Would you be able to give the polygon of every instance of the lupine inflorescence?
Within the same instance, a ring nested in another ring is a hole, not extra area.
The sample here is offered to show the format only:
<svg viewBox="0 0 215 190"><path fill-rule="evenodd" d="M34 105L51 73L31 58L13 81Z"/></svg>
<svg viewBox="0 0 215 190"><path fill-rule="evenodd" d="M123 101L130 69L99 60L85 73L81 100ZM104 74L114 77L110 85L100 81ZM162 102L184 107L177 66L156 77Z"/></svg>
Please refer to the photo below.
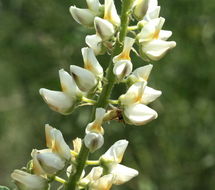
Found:
<svg viewBox="0 0 215 190"><path fill-rule="evenodd" d="M157 118L158 113L147 105L153 102L163 93L148 86L148 79L153 67L151 63L138 68L133 69L132 52L147 62L160 60L166 53L177 44L173 41L166 41L172 35L172 31L162 30L165 19L159 16L160 10L157 0L122 0L121 17L118 14L113 0L105 0L103 5L97 0L86 0L87 8L78 8L72 5L69 10L75 21L84 26L94 28L95 34L86 36L85 41L88 47L81 48L83 59L83 67L71 65L69 73L63 69L59 70L59 75L61 87L61 91L50 90L42 87L39 92L44 100L52 110L64 115L72 114L73 111L80 106L88 105L92 105L94 115L91 121L87 125L85 129L85 136L83 139L77 138L73 141L73 148L70 148L65 141L61 132L47 124L45 126L45 132L47 148L42 150L33 149L31 155L32 158L24 169L20 170L15 170L11 175L18 189L23 190L47 190L53 181L57 181L63 185L60 187L69 190L87 189L92 190L108 190L114 185L120 185L128 181L138 175L138 171L120 164L129 141L123 139L116 142L97 160L88 160L88 155L101 148L104 142L104 131L103 124L112 120L122 120L127 124L139 126L144 125ZM111 91L115 83L125 83L127 86L127 91L119 96L117 100L110 99ZM96 57L104 54L110 55L109 65L105 73L103 68ZM62 172L66 173L68 178L64 178L59 177ZM85 174L85 168L91 166L91 171Z"/></svg>

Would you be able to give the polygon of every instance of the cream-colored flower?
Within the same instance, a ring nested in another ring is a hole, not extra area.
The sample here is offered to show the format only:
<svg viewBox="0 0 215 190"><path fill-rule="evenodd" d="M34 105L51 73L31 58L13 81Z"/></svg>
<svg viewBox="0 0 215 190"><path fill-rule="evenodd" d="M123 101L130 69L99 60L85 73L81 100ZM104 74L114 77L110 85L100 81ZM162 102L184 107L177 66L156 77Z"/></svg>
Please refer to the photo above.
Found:
<svg viewBox="0 0 215 190"><path fill-rule="evenodd" d="M167 41L161 40L157 39L159 40L154 40L141 44L141 48L140 52L143 57L145 56L154 61L157 61L161 59L168 51L176 46L176 42L174 41Z"/></svg>
<svg viewBox="0 0 215 190"><path fill-rule="evenodd" d="M91 48L86 47L81 49L84 63L84 68L90 71L96 76L101 79L103 76L103 69L96 58L92 48Z"/></svg>
<svg viewBox="0 0 215 190"><path fill-rule="evenodd" d="M56 153L63 158L67 160L69 160L71 157L70 149L68 145L66 143L61 132L58 130L54 128L47 124L45 126L46 141L48 149L49 147L52 151L52 152Z"/></svg>
<svg viewBox="0 0 215 190"><path fill-rule="evenodd" d="M15 180L16 185L17 185L20 190L46 190L48 188L48 184L46 180L43 178L39 176L30 174L26 172L19 170L15 170L11 175L12 179Z"/></svg>
<svg viewBox="0 0 215 190"><path fill-rule="evenodd" d="M145 104L146 105L150 103L159 97L162 93L162 92L151 88L146 86L147 82L143 81L144 82L137 82L130 87L127 92L119 97L119 98L121 105L125 105L125 106L137 103Z"/></svg>
<svg viewBox="0 0 215 190"><path fill-rule="evenodd" d="M70 114L73 110L77 102L77 101L82 95L81 91L78 88L72 76L68 73L62 69L60 71L59 69L59 74L62 90L63 91L56 91L43 88L40 89L39 92L42 97L51 109L55 111L65 115Z"/></svg>
<svg viewBox="0 0 215 190"><path fill-rule="evenodd" d="M33 159L33 170L35 174L40 175L44 175L46 174L53 175L57 172L63 169L65 165L65 160L61 158L58 154L54 153L49 149L39 150L34 149L31 154Z"/></svg>
<svg viewBox="0 0 215 190"><path fill-rule="evenodd" d="M129 75L132 71L133 66L130 60L131 60L130 56L130 52L131 50L135 40L133 38L127 37L126 36L124 43L123 49L121 53L113 58L114 65L113 72L119 80L121 80L125 77Z"/></svg>
<svg viewBox="0 0 215 190"><path fill-rule="evenodd" d="M89 92L89 91L94 89L96 86L98 82L96 79L95 75L91 72L88 70L75 65L70 65L70 71L72 76L73 76L76 83L80 90L82 90L84 92Z"/></svg>
<svg viewBox="0 0 215 190"><path fill-rule="evenodd" d="M104 41L106 41L112 38L115 32L114 27L112 23L105 19L99 18L101 17L96 17L94 20L94 25L96 30L96 34Z"/></svg>
<svg viewBox="0 0 215 190"><path fill-rule="evenodd" d="M137 103L136 104L132 104L124 107L123 114L123 118L126 123L133 125L139 126L144 125L157 118L158 115L156 111L143 104Z"/></svg>
<svg viewBox="0 0 215 190"><path fill-rule="evenodd" d="M88 185L89 183L98 179L102 176L103 172L103 168L101 167L93 167L89 173L88 175L83 178L81 178L80 183L83 184Z"/></svg>
<svg viewBox="0 0 215 190"><path fill-rule="evenodd" d="M119 140L110 147L106 153L101 156L100 159L100 160L102 164L108 172L109 173L113 175L113 179L112 183L117 185L122 184L128 181L134 177L138 175L138 171L135 170L131 168L129 168L123 165L119 164L122 160L123 156L128 144L128 141L124 140Z"/></svg>
<svg viewBox="0 0 215 190"><path fill-rule="evenodd" d="M95 116L95 120L87 125L86 130L85 129L86 134L89 133L93 133L91 132L102 134L104 134L104 128L103 130L102 125L103 119L105 115L105 109L101 108L97 108L96 111Z"/></svg>
<svg viewBox="0 0 215 190"><path fill-rule="evenodd" d="M113 25L118 26L120 25L120 18L117 13L116 6L115 8L114 0L105 0L104 7L104 19L105 19L112 23Z"/></svg>
<svg viewBox="0 0 215 190"><path fill-rule="evenodd" d="M69 9L72 16L76 22L85 26L92 27L93 25L94 20L95 16L95 14L91 11L88 9L84 9L78 8L75 6L71 6L70 9Z"/></svg>

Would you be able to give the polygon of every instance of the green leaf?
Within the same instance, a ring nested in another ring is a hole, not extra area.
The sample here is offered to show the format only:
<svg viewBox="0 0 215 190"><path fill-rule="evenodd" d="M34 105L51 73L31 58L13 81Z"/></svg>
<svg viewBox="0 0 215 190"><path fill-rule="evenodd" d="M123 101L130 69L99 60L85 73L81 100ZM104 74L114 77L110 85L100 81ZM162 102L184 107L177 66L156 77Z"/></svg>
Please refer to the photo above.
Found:
<svg viewBox="0 0 215 190"><path fill-rule="evenodd" d="M9 188L4 186L0 186L0 190L11 190Z"/></svg>

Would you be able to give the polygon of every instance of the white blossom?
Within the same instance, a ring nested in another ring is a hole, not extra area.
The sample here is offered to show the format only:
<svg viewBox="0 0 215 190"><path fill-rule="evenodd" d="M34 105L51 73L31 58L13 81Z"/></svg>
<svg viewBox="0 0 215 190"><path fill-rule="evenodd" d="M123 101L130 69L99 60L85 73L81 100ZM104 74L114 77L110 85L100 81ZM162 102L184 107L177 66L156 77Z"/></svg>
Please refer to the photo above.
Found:
<svg viewBox="0 0 215 190"><path fill-rule="evenodd" d="M93 25L94 20L95 16L95 14L91 11L88 9L84 9L78 8L74 6L71 6L70 9L69 9L72 16L76 22L85 26L92 27Z"/></svg>
<svg viewBox="0 0 215 190"><path fill-rule="evenodd" d="M54 128L47 124L45 126L46 141L48 149L49 148L54 152L58 154L58 155L67 160L69 160L71 157L70 149L68 145L66 143L61 132L58 130Z"/></svg>
<svg viewBox="0 0 215 190"><path fill-rule="evenodd" d="M99 17L96 17L94 20L94 25L96 30L96 34L104 41L108 40L112 38L115 32L113 24L107 20L103 19Z"/></svg>
<svg viewBox="0 0 215 190"><path fill-rule="evenodd" d="M47 181L43 178L39 176L30 174L26 172L19 170L15 170L11 175L12 179L15 180L16 185L17 185L20 190L47 190L48 186L48 185Z"/></svg>
<svg viewBox="0 0 215 190"><path fill-rule="evenodd" d="M113 58L114 65L113 72L119 80L120 80L129 75L132 71L133 66L130 60L131 60L130 56L130 52L134 43L135 40L133 38L127 37L126 36L124 43L123 49L121 53Z"/></svg>
<svg viewBox="0 0 215 190"><path fill-rule="evenodd" d="M101 79L103 76L103 69L96 58L92 48L90 48L86 47L81 49L84 63L85 70L86 69L92 72L93 74Z"/></svg>
<svg viewBox="0 0 215 190"><path fill-rule="evenodd" d="M104 7L105 5L104 9L105 7L104 14L104 19L105 19L112 23L113 25L118 26L120 25L120 18L117 13L116 6L115 8L114 0L105 0Z"/></svg>
<svg viewBox="0 0 215 190"><path fill-rule="evenodd" d="M58 154L54 153L49 149L39 150L34 149L31 154L33 159L33 169L35 174L40 175L48 174L52 175L59 171L63 169L65 165L65 160L61 158Z"/></svg>
<svg viewBox="0 0 215 190"><path fill-rule="evenodd" d="M105 154L103 154L100 158L101 163L105 166L106 169L108 169L108 172L113 175L113 184L120 185L118 184L122 184L128 181L134 177L138 175L138 171L120 164L119 164L122 160L123 156L128 144L128 141L124 140L120 140L115 143L107 150Z"/></svg>
<svg viewBox="0 0 215 190"><path fill-rule="evenodd" d="M62 69L60 71L59 69L59 74L62 90L63 91L58 91L50 90L45 88L41 88L39 91L40 94L44 100L48 105L51 109L55 111L65 115L70 114L73 110L76 104L78 99L82 96L82 93L78 88L72 76L68 73Z"/></svg>
<svg viewBox="0 0 215 190"><path fill-rule="evenodd" d="M94 89L96 87L97 83L97 82L96 78L94 74L88 70L75 65L70 65L70 71L72 75L73 76L76 83L80 90L82 90L84 92L89 92L89 91Z"/></svg>
<svg viewBox="0 0 215 190"><path fill-rule="evenodd" d="M133 125L139 126L140 125L144 125L153 120L157 118L158 115L156 111L143 104L135 103L137 104L132 104L124 107L123 114L123 119L124 119L126 123Z"/></svg>
<svg viewBox="0 0 215 190"><path fill-rule="evenodd" d="M104 128L103 130L102 125L103 119L105 115L105 109L101 108L97 108L96 111L95 116L95 120L87 125L85 132L88 133L92 132L97 133L104 134Z"/></svg>

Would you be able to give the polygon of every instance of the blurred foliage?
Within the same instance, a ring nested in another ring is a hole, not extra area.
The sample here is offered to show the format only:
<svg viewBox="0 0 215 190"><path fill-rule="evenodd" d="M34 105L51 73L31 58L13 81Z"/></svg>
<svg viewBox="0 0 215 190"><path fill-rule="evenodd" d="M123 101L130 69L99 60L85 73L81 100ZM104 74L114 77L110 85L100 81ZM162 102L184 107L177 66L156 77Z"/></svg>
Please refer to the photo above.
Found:
<svg viewBox="0 0 215 190"><path fill-rule="evenodd" d="M160 0L161 10L161 15L166 18L165 29L173 30L173 38L177 43L177 47L158 63L154 63L154 68L148 85L163 91L163 96L152 105L159 113L159 118L146 126L140 127L125 126L121 123L114 122L106 126L105 145L102 150L98 151L97 156L103 152L118 139L125 138L131 142L125 156L124 164L139 170L140 174L137 178L122 186L112 188L116 190L202 190L213 190L215 186L215 94L215 53L215 27L214 23L215 13L215 0ZM60 89L58 71L61 67L68 70L70 64L83 65L80 49L85 46L84 39L85 35L94 31L86 29L74 22L68 10L70 5L84 6L85 1L51 0L0 0L0 136L0 185L11 185L10 173L16 168L20 168L29 161L32 148L45 149L44 124L48 123L61 130L69 144L76 136L83 137L84 130L89 118L90 108L84 107L77 110L70 116L63 116L49 110L39 95L38 89L42 87L53 89ZM134 58L135 67L145 64L140 58ZM107 61L107 56L98 58L104 66ZM113 95L117 97L121 91L114 91Z"/></svg>

